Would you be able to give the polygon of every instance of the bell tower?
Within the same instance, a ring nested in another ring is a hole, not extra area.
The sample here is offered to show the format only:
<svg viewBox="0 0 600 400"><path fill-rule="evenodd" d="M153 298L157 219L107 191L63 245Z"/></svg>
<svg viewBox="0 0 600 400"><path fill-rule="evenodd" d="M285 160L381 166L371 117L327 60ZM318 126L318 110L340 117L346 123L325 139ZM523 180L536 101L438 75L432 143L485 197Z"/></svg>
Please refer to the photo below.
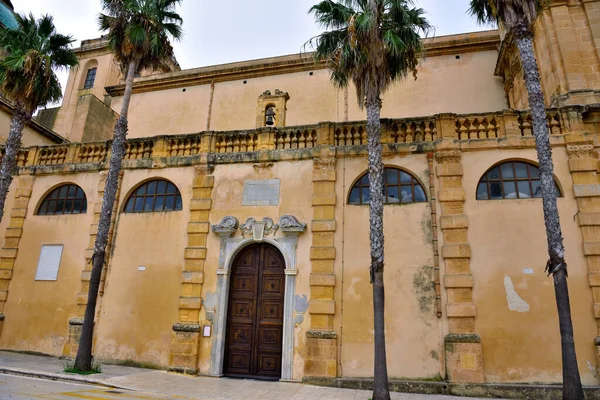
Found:
<svg viewBox="0 0 600 400"><path fill-rule="evenodd" d="M265 127L284 127L286 124L286 120L287 102L290 98L289 94L276 88L273 94L271 91L267 90L260 95L257 102L256 121L256 128Z"/></svg>
<svg viewBox="0 0 600 400"><path fill-rule="evenodd" d="M539 65L543 89L547 106L552 107L567 105L600 103L600 0L552 0L548 6L539 16L534 26L534 48ZM517 49L509 35L504 36L495 73L503 78L510 108L523 109L529 108L527 95Z"/></svg>

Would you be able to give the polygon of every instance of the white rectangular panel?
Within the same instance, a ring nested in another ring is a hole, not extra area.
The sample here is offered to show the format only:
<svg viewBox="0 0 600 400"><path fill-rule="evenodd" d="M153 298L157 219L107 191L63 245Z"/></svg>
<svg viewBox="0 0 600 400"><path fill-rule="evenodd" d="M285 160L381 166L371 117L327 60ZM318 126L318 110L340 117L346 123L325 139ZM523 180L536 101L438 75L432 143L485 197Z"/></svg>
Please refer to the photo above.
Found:
<svg viewBox="0 0 600 400"><path fill-rule="evenodd" d="M46 281L56 281L63 249L63 245L43 245L41 251L35 280Z"/></svg>

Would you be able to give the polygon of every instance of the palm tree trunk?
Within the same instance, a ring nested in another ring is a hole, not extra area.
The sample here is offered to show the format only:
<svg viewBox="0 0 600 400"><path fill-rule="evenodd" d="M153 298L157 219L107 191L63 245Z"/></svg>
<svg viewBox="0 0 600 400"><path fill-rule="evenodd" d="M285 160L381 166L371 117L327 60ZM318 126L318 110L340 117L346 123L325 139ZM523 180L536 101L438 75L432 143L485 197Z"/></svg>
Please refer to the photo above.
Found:
<svg viewBox="0 0 600 400"><path fill-rule="evenodd" d="M584 398L578 367L575 349L567 281L567 267L564 257L564 248L556 197L556 188L554 179L552 153L547 123L547 116L537 62L534 53L532 35L528 32L516 36L516 44L519 50L527 88L532 116L532 123L539 163L543 207L548 247L549 259L547 266L548 272L553 274L555 293L558 312L561 340L563 375L563 400L579 400Z"/></svg>
<svg viewBox="0 0 600 400"><path fill-rule="evenodd" d="M12 119L9 133L7 141L5 145L5 152L0 169L0 221L1 223L4 213L4 208L9 188L13 179L13 175L16 171L17 165L17 156L22 144L21 140L24 127L31 118L32 114L22 110L15 109Z"/></svg>
<svg viewBox="0 0 600 400"><path fill-rule="evenodd" d="M92 368L92 347L94 320L102 270L105 258L105 251L108 241L109 232L118 184L118 179L125 152L125 145L128 126L127 116L132 92L134 78L137 67L137 61L132 61L129 66L127 74L121 114L115 126L107 179L103 197L102 205L92 259L92 268L88 292L88 300L85 311L80 341L74 365L75 369L84 372L89 372Z"/></svg>
<svg viewBox="0 0 600 400"><path fill-rule="evenodd" d="M375 339L374 350L374 375L373 400L390 400L387 369L386 352L384 309L385 304L384 281L384 246L383 215L384 197L383 179L384 165L382 159L381 130L380 114L381 104L379 98L366 104L367 112L368 159L370 190L370 206L369 210L370 224L370 251L371 255L370 278L373 288L374 332Z"/></svg>

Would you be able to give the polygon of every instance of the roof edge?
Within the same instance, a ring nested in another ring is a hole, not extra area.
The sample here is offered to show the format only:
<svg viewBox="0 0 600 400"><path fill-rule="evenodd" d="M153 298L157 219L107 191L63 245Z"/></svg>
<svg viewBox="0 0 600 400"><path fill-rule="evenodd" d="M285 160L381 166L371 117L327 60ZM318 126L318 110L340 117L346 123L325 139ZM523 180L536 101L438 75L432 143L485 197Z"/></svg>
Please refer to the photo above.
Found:
<svg viewBox="0 0 600 400"><path fill-rule="evenodd" d="M307 71L326 68L326 62L315 63L312 53L302 53L229 63L190 69L138 78L134 81L134 93L138 93L228 81ZM480 51L498 50L500 45L500 36L497 29L477 32L451 35L428 38L424 39L424 57L430 57ZM106 87L107 93L114 97L123 95L125 84Z"/></svg>
<svg viewBox="0 0 600 400"><path fill-rule="evenodd" d="M36 132L50 140L56 144L60 144L69 143L69 140L61 136L52 130L33 119L31 119L28 125ZM8 102L4 97L0 97L0 107L11 114L15 113L14 112L14 106Z"/></svg>

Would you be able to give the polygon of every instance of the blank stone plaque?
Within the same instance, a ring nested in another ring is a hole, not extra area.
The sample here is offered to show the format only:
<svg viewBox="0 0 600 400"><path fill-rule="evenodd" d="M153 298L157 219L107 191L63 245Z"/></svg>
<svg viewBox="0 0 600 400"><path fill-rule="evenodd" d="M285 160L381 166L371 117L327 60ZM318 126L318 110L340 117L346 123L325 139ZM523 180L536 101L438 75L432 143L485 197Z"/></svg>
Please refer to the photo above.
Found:
<svg viewBox="0 0 600 400"><path fill-rule="evenodd" d="M244 180L244 188L242 206L275 206L279 205L280 191L280 179L273 179L271 180Z"/></svg>
<svg viewBox="0 0 600 400"><path fill-rule="evenodd" d="M41 251L35 280L42 281L56 281L63 249L63 245L43 245Z"/></svg>

